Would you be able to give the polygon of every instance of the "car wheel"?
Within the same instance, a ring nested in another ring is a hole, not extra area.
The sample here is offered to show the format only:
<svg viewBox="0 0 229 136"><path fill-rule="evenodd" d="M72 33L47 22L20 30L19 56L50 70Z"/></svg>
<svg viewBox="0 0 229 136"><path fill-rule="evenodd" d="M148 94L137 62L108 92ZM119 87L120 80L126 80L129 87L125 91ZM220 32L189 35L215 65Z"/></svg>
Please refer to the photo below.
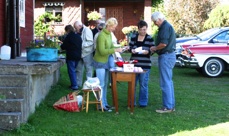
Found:
<svg viewBox="0 0 229 136"><path fill-rule="evenodd" d="M211 58L207 60L204 65L203 69L202 69L204 74L209 77L216 77L221 76L224 70L224 63L219 59L213 58Z"/></svg>

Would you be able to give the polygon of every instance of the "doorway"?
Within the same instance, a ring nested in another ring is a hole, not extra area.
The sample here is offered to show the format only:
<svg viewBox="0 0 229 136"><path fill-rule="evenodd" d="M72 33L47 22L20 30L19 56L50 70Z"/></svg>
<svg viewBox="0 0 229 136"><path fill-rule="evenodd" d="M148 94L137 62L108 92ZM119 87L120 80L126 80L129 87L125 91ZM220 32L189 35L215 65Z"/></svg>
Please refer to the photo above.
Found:
<svg viewBox="0 0 229 136"><path fill-rule="evenodd" d="M121 39L122 39L126 36L122 33L123 23L123 8L121 7L108 7L110 8L105 8L105 14L106 12L105 17L106 20L111 17L112 17L116 18L118 22L118 26L117 26L115 31L114 32L115 35L118 41Z"/></svg>

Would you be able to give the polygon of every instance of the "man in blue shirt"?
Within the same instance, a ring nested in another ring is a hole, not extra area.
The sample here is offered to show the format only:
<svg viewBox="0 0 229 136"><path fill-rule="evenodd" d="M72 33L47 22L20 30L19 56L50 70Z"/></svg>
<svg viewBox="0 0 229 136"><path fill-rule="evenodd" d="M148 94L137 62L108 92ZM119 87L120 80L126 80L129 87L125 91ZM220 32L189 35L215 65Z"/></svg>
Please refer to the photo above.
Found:
<svg viewBox="0 0 229 136"><path fill-rule="evenodd" d="M158 66L160 74L160 86L162 91L162 95L163 107L160 109L156 110L157 113L169 113L175 111L175 102L174 89L172 77L173 75L173 69L175 65L176 60L176 56L174 52L175 50L176 41L176 37L175 32L171 24L170 24L165 20L165 16L162 13L158 12L154 12L151 17L151 18L155 25L159 27L158 35L155 44L157 46L154 46L150 48L152 52L156 52L158 55Z"/></svg>

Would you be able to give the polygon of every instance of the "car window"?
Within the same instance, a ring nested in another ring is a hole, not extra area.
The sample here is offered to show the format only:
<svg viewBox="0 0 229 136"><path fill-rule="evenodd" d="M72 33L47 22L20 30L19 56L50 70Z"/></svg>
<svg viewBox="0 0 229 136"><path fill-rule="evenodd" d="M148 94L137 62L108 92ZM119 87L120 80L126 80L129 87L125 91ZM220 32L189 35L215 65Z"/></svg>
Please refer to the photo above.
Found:
<svg viewBox="0 0 229 136"><path fill-rule="evenodd" d="M212 28L214 29L210 29L201 33L197 35L202 41L205 41L212 37L220 31L220 29L218 28Z"/></svg>
<svg viewBox="0 0 229 136"><path fill-rule="evenodd" d="M219 43L227 43L229 39L229 31L225 31L221 33L214 38L214 42L215 41Z"/></svg>

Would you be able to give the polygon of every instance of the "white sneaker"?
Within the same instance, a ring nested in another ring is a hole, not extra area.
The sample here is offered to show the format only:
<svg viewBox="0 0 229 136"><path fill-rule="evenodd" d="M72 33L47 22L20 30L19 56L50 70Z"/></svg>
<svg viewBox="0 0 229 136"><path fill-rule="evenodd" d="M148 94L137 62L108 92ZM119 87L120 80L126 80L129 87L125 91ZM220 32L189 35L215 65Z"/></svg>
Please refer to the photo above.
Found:
<svg viewBox="0 0 229 136"><path fill-rule="evenodd" d="M175 111L175 108L172 109L162 108L155 111L158 113L170 113Z"/></svg>

